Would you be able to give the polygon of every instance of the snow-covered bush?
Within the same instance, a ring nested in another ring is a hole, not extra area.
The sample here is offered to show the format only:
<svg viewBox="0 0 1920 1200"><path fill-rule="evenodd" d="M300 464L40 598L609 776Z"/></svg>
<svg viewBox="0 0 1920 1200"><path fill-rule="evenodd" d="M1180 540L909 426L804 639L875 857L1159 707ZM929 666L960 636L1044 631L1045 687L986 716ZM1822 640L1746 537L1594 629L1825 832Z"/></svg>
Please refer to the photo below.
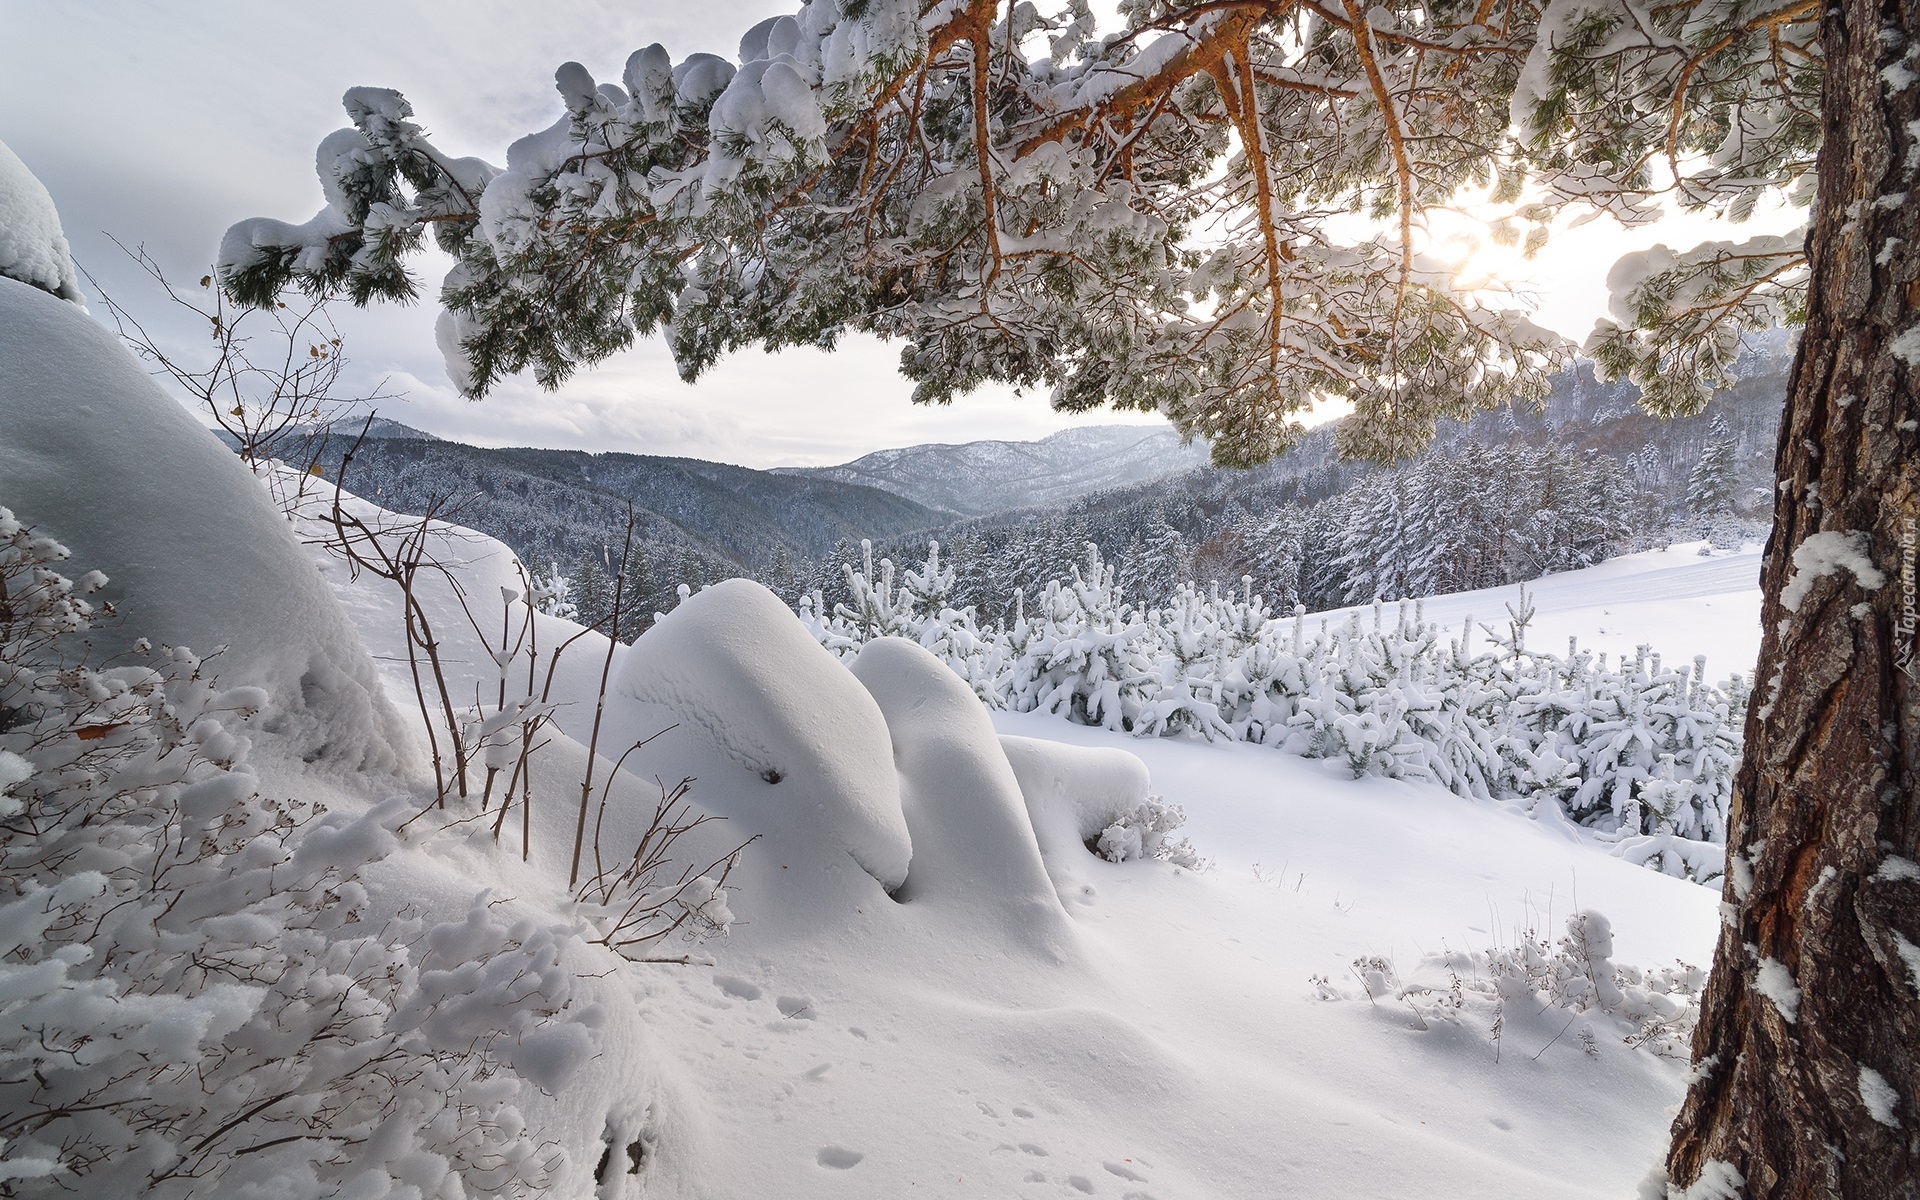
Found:
<svg viewBox="0 0 1920 1200"><path fill-rule="evenodd" d="M1414 970L1414 978L1402 981L1390 961L1376 957L1356 959L1351 969L1370 1001L1404 1003L1423 1029L1434 1023L1476 1024L1488 1029L1496 1055L1513 1019L1523 1014L1537 1026L1542 1016L1561 1015L1565 1020L1550 1022L1561 1038L1584 1020L1574 1039L1590 1054L1599 1053L1593 1020L1612 1025L1618 1042L1668 1058L1687 1059L1706 971L1685 963L1650 970L1615 964L1611 925L1603 914L1581 910L1570 915L1557 946L1530 930L1520 934L1513 945L1481 951L1453 951L1425 956ZM1337 999L1342 995L1329 981L1316 980L1322 998Z"/></svg>
<svg viewBox="0 0 1920 1200"><path fill-rule="evenodd" d="M1430 781L1467 797L1552 806L1632 861L1713 886L1721 876L1728 807L1748 692L1742 677L1709 684L1703 658L1677 670L1647 649L1618 664L1571 645L1564 656L1532 649L1524 642L1531 606L1525 595L1483 650L1474 648L1472 625L1457 639L1424 620L1418 601L1385 605L1310 629L1303 610L1277 618L1247 580L1236 590L1183 585L1165 605L1144 607L1128 602L1112 568L1093 545L1067 580L1050 580L1030 606L1016 595L1012 623L984 626L970 609L945 606L956 568L934 549L920 569L900 575L866 546L862 564L845 571L856 604L827 607L819 591L800 598L799 613L816 640L845 659L875 636L902 636L932 650L992 708L1042 712L1143 736L1185 736L1253 742L1345 763L1354 773Z"/></svg>
<svg viewBox="0 0 1920 1200"><path fill-rule="evenodd" d="M483 894L462 919L430 925L408 910L375 921L363 872L400 845L396 830L413 805L402 797L350 817L298 800L267 797L248 765L247 718L267 699L259 688L220 689L209 663L186 650L137 642L129 655L93 662L79 638L104 615L84 597L106 583L96 571L74 583L55 567L68 553L0 508L0 1139L0 1189L9 1195L500 1196L537 1194L562 1156L526 1125L514 1103L527 1084L555 1092L594 1049L590 1012L571 1012L575 975L560 964L573 930L513 916Z"/></svg>
<svg viewBox="0 0 1920 1200"><path fill-rule="evenodd" d="M16 279L76 304L83 299L78 277L56 208L45 187L4 143L0 143L0 275Z"/></svg>
<svg viewBox="0 0 1920 1200"><path fill-rule="evenodd" d="M1144 859L1162 859L1182 867L1198 870L1206 866L1206 861L1188 839L1171 840L1169 834L1185 825L1186 815L1182 806L1166 804L1160 796L1148 796L1146 800L1114 821L1093 840L1090 849L1103 858L1116 863Z"/></svg>

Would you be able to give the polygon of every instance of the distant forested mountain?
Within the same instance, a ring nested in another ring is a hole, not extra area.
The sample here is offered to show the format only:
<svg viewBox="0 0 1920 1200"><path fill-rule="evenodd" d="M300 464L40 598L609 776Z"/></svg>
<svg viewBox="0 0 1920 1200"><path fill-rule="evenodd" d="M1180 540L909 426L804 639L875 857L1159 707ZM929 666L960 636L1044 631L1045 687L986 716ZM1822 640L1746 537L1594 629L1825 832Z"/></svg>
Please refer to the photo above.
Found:
<svg viewBox="0 0 1920 1200"><path fill-rule="evenodd" d="M588 562L608 576L618 567L629 501L633 507L640 602L645 612L671 607L678 583L700 584L738 575L779 578L850 538L891 537L945 524L955 516L878 489L826 479L790 476L691 459L544 449L490 449L392 432L367 438L355 452L346 483L349 489L395 511L419 513L434 505L444 516L506 542L532 570L572 577L589 571ZM336 478L356 430L336 429L323 438L293 444L283 456L303 466L314 459L329 478Z"/></svg>
<svg viewBox="0 0 1920 1200"><path fill-rule="evenodd" d="M1633 385L1600 381L1585 361L1560 374L1540 411L1500 410L1442 425L1428 453L1392 469L1338 459L1332 424L1313 430L1295 448L1268 464L1245 471L1202 466L1152 481L1086 494L1064 505L966 518L941 529L875 541L875 556L918 564L934 537L958 571L955 606L974 606L986 620L1006 615L1013 597L1068 574L1094 542L1114 565L1129 596L1153 603L1189 579L1231 586L1248 576L1271 605L1328 608L1371 598L1457 590L1528 578L1673 539L1700 537L1730 542L1759 534L1771 508L1772 455L1794 342L1777 332L1751 339L1732 387L1717 394L1700 415L1668 422L1642 412ZM842 598L840 563L859 565L861 550L848 541L809 576L830 604Z"/></svg>
<svg viewBox="0 0 1920 1200"><path fill-rule="evenodd" d="M995 441L884 450L839 467L761 471L691 459L533 449L484 449L430 438L399 423L383 422L356 452L347 486L390 509L416 513L438 503L446 516L507 542L536 572L568 580L581 614L592 620L607 608L629 502L633 503L640 613L671 608L676 588L746 574L791 599L818 589L826 606L848 600L843 567L863 563L862 541L902 566L920 562L935 539L958 576L950 603L998 620L1050 578L1065 578L1097 543L1129 598L1154 604L1189 579L1233 587L1245 576L1272 607L1326 608L1373 598L1455 591L1536 577L1683 536L1731 542L1757 534L1770 508L1771 459L1792 341L1778 334L1751 341L1732 385L1697 416L1664 423L1639 410L1632 385L1602 383L1585 362L1561 374L1540 412L1501 410L1442 426L1429 453L1392 469L1337 459L1332 425L1317 428L1279 460L1247 471L1206 467L1204 448L1182 447L1172 430L1133 426L1081 428L1027 444ZM350 436L339 431L285 455L336 476Z"/></svg>
<svg viewBox="0 0 1920 1200"><path fill-rule="evenodd" d="M871 485L963 516L979 516L999 511L1059 507L1092 492L1147 483L1205 465L1209 454L1204 444L1182 445L1179 435L1167 426L1099 426L1069 429L1031 442L982 441L960 444L928 444L878 451L840 466L817 468L775 468L777 473Z"/></svg>

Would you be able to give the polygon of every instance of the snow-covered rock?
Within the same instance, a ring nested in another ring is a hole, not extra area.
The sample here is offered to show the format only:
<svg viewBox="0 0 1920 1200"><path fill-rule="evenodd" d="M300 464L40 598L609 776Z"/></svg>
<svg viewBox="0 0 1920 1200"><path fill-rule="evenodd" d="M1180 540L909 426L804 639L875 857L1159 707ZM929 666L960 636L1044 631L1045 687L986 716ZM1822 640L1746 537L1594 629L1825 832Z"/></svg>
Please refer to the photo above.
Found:
<svg viewBox="0 0 1920 1200"><path fill-rule="evenodd" d="M72 549L73 561L110 577L103 594L122 616L118 628L103 636L191 647L203 656L226 647L210 665L225 686L262 686L272 701L257 729L289 756L342 769L388 769L397 763L398 718L384 697L358 635L261 483L147 375L116 339L78 308L23 282L0 280L0 504Z"/></svg>
<svg viewBox="0 0 1920 1200"><path fill-rule="evenodd" d="M900 780L902 804L913 841L912 867L901 900L961 907L998 918L1006 939L1055 948L1065 935L1065 915L1048 879L1022 793L987 712L970 688L929 651L903 638L881 638L864 646L851 671L874 697L886 719Z"/></svg>
<svg viewBox="0 0 1920 1200"><path fill-rule="evenodd" d="M722 785L714 792L728 795L725 814L768 836L822 837L848 854L885 889L896 889L906 880L912 848L902 807L887 723L872 697L769 590L752 581L735 579L701 590L653 627L624 654L612 689L618 698L656 706L762 784L739 788Z"/></svg>
<svg viewBox="0 0 1920 1200"><path fill-rule="evenodd" d="M0 276L19 280L64 299L79 303L84 299L56 207L48 191L4 142L0 142Z"/></svg>

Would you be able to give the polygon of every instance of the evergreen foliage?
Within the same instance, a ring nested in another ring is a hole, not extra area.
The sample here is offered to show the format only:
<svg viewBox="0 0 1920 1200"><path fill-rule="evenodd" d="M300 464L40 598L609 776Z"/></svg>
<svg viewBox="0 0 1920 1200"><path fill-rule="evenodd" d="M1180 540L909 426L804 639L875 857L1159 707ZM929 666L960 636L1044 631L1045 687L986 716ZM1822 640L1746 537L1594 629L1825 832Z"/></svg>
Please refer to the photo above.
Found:
<svg viewBox="0 0 1920 1200"><path fill-rule="evenodd" d="M942 658L991 708L1043 712L1140 736L1186 736L1255 743L1345 763L1354 774L1428 780L1468 797L1509 802L1540 817L1569 820L1633 861L1716 886L1723 869L1727 814L1748 690L1740 675L1718 685L1707 681L1704 658L1674 669L1644 647L1631 662L1614 663L1571 645L1563 656L1529 648L1524 635L1531 613L1524 598L1483 650L1473 647L1473 629L1453 640L1422 619L1418 603L1375 604L1370 614L1310 622L1302 609L1281 617L1257 591L1181 584L1163 604L1129 603L1114 568L1090 545L1065 578L1049 579L1030 603L1016 596L1011 620L984 624L971 608L952 606L959 570L935 543L919 568L902 573L864 546L862 561L844 571L851 602L829 605L819 590L798 599L800 617L826 647L846 657L877 637L908 637Z"/></svg>
<svg viewBox="0 0 1920 1200"><path fill-rule="evenodd" d="M1736 466L1737 447L1730 429L1723 420L1716 418L1708 430L1708 440L1688 478L1687 503L1690 516L1698 533L1717 545L1738 541L1734 510L1735 494L1737 485Z"/></svg>
<svg viewBox="0 0 1920 1200"><path fill-rule="evenodd" d="M549 387L644 335L663 334L688 380L739 346L831 345L849 329L897 339L918 401L944 402L989 380L1049 389L1055 406L1158 409L1227 464L1262 462L1298 439L1300 411L1329 394L1353 403L1342 450L1388 461L1419 451L1441 418L1540 395L1565 346L1510 307L1460 290L1416 235L1424 210L1476 190L1510 211L1497 231L1537 249L1561 206L1599 205L1626 222L1653 219L1660 199L1742 220L1767 189L1807 202L1821 67L1813 7L1713 2L1643 9L1624 0L1407 0L1371 5L1128 0L1120 31L1102 36L1080 0L1056 12L986 0L926 7L917 0L818 0L748 30L734 62L699 53L676 63L659 44L635 51L615 84L570 61L555 73L563 114L512 144L504 167L442 153L395 91L354 87L343 100L353 127L328 135L317 154L326 207L303 226L252 218L227 232L218 271L234 298L265 306L288 286L407 301L420 290L407 265L432 236L457 261L441 286L440 342L455 381L474 395L522 369ZM1798 314L1805 280L1798 237L1640 254L1611 280L1624 323L1597 333L1591 350L1609 372L1632 375L1654 412L1690 412L1728 379L1742 330ZM1343 241L1331 219L1349 212L1375 223Z"/></svg>
<svg viewBox="0 0 1920 1200"><path fill-rule="evenodd" d="M1250 576L1258 592L1283 609L1299 603L1316 610L1363 602L1499 586L1594 564L1610 556L1659 544L1667 530L1659 504L1638 498L1624 470L1605 454L1517 443L1493 449L1469 441L1452 453L1435 452L1397 468L1354 474L1346 485L1311 503L1287 502L1259 488L1228 488L1212 498L1164 488L1142 490L1133 504L1098 495L1070 510L964 523L944 539L958 567L954 604L1006 620L1015 594L1033 599L1048 579L1063 577L1083 558L1087 543L1121 549L1111 558L1122 593L1143 605L1169 601L1188 580L1229 582ZM881 556L910 556L917 539L910 535L882 543ZM861 562L849 546L827 560L833 574ZM830 601L846 601L839 579L827 576L817 584Z"/></svg>

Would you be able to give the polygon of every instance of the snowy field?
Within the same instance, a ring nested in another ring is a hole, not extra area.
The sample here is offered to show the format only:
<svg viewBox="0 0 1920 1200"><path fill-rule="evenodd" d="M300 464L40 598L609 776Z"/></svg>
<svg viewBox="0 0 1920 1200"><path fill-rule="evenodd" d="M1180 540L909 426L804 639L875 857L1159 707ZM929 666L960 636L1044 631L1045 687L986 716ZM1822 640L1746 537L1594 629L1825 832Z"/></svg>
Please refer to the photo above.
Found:
<svg viewBox="0 0 1920 1200"><path fill-rule="evenodd" d="M1760 547L1749 545L1739 552L1702 555L1703 543L1694 542L1615 558L1592 568L1553 575L1523 585L1537 607L1527 645L1562 653L1569 638L1576 638L1580 648L1604 652L1617 662L1646 644L1672 662L1707 656L1707 677L1714 680L1738 672L1750 678L1759 651ZM1509 605L1517 603L1521 588L1505 587L1428 598L1420 602L1425 618L1456 632L1465 620L1504 628Z"/></svg>
<svg viewBox="0 0 1920 1200"><path fill-rule="evenodd" d="M310 911L352 910L347 930L421 929L383 948L412 964L391 977L441 989L384 1020L458 1068L462 1046L490 1046L492 1078L448 1077L467 1107L410 1128L404 1106L374 1136L318 1139L238 1122L231 1180L274 1196L865 1197L1361 1198L1627 1196L1659 1158L1686 1068L1662 1020L1685 1018L1672 979L1631 971L1709 959L1718 894L1623 862L1567 829L1423 785L1367 778L1256 746L1129 738L1033 715L989 717L966 686L917 645L883 638L844 668L770 592L738 580L699 592L629 648L583 633L553 675L554 722L538 760L532 802L493 836L471 799L430 809L434 793L396 588L327 554L324 487L291 531L268 495L77 308L0 279L0 421L34 453L0 452L0 502L73 547L72 571L106 570L124 637L228 648L215 665L256 714L194 727L239 787L328 806L289 861L354 871ZM753 836L706 916L731 926L725 937L657 947L688 964L631 963L592 943L606 914L576 906L566 884L586 748L598 722L601 779L630 746L589 843L627 854L662 788L692 776L692 802L722 820L696 830L679 850L696 865ZM1753 554L1703 559L1682 548L1540 582L1536 634L1750 664L1757 641ZM527 657L489 647L513 622L520 579L499 543L441 528L415 595L436 629L449 693L491 712L505 676L522 692ZM1083 847L1152 792L1187 810L1186 834L1211 869L1097 858ZM227 1016L178 1020L168 1053L237 1068L238 1096L278 1060L219 1057L220 1042L268 1001L229 989ZM264 939L308 909L264 910L181 934ZM17 1189L58 1177L55 1146L7 1145ZM1432 601L1429 616L1497 614L1501 596ZM531 619L544 654L579 629L545 616ZM1553 953L1576 909L1593 916L1571 954ZM470 1149L476 1138L517 1154L511 1172ZM379 511L347 497L344 515L377 523Z"/></svg>
<svg viewBox="0 0 1920 1200"><path fill-rule="evenodd" d="M614 676L680 679L611 711L616 743L680 723L627 766L639 777L695 775L694 797L744 833L763 833L731 879L732 932L701 947L714 966L630 968L628 977L675 1133L659 1150L659 1176L633 1195L832 1197L1528 1197L1629 1195L1661 1153L1685 1064L1622 1044L1632 1026L1540 1005L1507 1008L1498 1049L1484 1007L1445 1022L1385 996L1371 1002L1354 960L1383 957L1407 979L1430 953L1511 947L1528 931L1556 941L1576 907L1610 917L1622 964L1707 963L1716 931L1717 893L1618 861L1581 836L1424 785L1347 777L1341 767L1252 746L1129 737L1033 714L995 714L999 733L1132 754L1145 763L1153 791L1187 810L1185 834L1214 865L1199 873L1159 861L1108 863L1070 844L1036 864L1009 806L981 801L983 767L966 759L917 781L900 765L912 850L905 904L769 805L753 754L780 756L781 732L749 731L715 664L694 673L665 641L681 614L615 656ZM1676 652L1714 640L1717 654L1750 662L1757 648L1756 554L1703 559L1688 546L1541 581L1534 587L1540 636L1610 637ZM773 672L764 720L812 729L791 710L846 701L793 686L810 671L797 625L778 636L723 621L741 661ZM407 686L388 600L328 568L396 692ZM970 703L964 689L920 677L883 710L900 741L898 710ZM1498 610L1499 595L1428 601L1432 617ZM586 712L561 719L584 738Z"/></svg>

